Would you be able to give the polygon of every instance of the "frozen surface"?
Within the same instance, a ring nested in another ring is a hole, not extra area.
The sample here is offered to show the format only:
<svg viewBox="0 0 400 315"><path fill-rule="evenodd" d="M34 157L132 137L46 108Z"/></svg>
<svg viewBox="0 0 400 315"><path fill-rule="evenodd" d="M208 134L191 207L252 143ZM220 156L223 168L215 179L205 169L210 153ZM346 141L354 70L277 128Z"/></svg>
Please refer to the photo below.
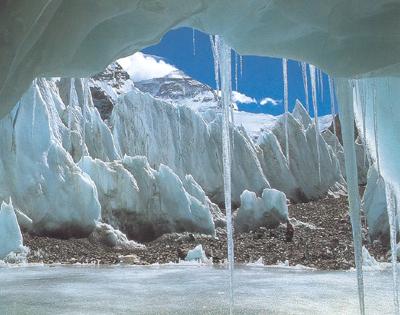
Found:
<svg viewBox="0 0 400 315"><path fill-rule="evenodd" d="M64 267L60 266L48 267L0 268L0 313L5 314L87 314L158 314L211 314L215 315L228 314L228 301L226 287L226 273L223 267L171 265L169 266L137 267ZM257 314L301 315L305 314L350 315L357 314L358 310L357 292L354 272L324 272L292 269L287 268L247 267L237 266L235 276L235 314ZM391 302L390 271L370 271L365 274L366 288L366 313L386 315L393 314Z"/></svg>

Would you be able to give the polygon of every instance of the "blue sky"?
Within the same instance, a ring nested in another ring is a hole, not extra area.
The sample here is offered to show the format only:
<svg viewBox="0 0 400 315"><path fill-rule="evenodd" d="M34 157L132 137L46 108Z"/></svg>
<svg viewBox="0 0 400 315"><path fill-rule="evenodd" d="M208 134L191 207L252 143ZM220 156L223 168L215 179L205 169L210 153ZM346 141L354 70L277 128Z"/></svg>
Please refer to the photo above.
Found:
<svg viewBox="0 0 400 315"><path fill-rule="evenodd" d="M208 84L215 89L215 84L212 53L208 35L199 31L195 31L195 46L196 54L193 55L192 29L188 28L182 28L168 32L158 44L147 48L143 50L144 53L159 56L165 59L165 61L184 71L188 75L199 81ZM281 101L278 105L274 106L270 104L263 106L259 104L239 104L239 109L251 112L259 112L277 115L283 113L283 87L282 60L277 58L250 56L243 56L243 76L238 75L238 91L256 99L258 102L265 97L269 97ZM288 67L289 97L289 109L292 110L297 97L305 105L305 96L301 71L301 67L297 61L288 60ZM318 105L319 115L325 115L330 113L330 102L327 76L324 73L323 92L323 101L320 93L318 93ZM311 106L311 96L310 79L309 86L310 108ZM231 69L234 73L234 63ZM232 81L234 89L234 77Z"/></svg>

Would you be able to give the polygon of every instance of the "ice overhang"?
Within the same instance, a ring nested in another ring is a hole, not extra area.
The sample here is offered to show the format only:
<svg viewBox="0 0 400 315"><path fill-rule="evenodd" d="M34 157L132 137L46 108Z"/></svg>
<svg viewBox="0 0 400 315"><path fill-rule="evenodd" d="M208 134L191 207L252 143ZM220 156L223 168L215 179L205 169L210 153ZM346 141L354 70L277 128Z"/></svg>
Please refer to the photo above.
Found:
<svg viewBox="0 0 400 315"><path fill-rule="evenodd" d="M342 77L355 77L397 75L400 71L400 0L333 0L329 1L311 0L127 0L0 0L0 117L6 115L15 104L35 76L67 76L84 77L99 72L112 61L158 42L168 30L182 26L188 26L209 33L222 35L229 44L241 54L283 57L305 61L316 65L332 75Z"/></svg>

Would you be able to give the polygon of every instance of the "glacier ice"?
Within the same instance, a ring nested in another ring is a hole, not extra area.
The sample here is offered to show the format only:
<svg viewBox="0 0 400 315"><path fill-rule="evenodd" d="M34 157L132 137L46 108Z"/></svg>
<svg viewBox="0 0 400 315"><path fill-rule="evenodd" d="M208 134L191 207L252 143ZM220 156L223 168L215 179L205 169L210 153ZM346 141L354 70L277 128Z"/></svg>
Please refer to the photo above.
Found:
<svg viewBox="0 0 400 315"><path fill-rule="evenodd" d="M246 190L241 194L241 205L237 212L235 219L235 227L238 232L248 232L262 226L270 228L275 228L281 223L286 223L288 220L288 209L285 194L275 189L265 189L263 192L261 197L259 197L253 192Z"/></svg>
<svg viewBox="0 0 400 315"><path fill-rule="evenodd" d="M194 248L188 251L188 252L185 258L186 261L194 261L203 263L207 263L210 261L207 257L203 248L201 244L199 244Z"/></svg>
<svg viewBox="0 0 400 315"><path fill-rule="evenodd" d="M0 208L0 259L4 259L6 256L12 252L17 253L23 252L27 249L23 246L23 241L22 236L13 205L10 198L9 204L3 201Z"/></svg>
<svg viewBox="0 0 400 315"><path fill-rule="evenodd" d="M125 233L131 239L142 241L152 240L165 233L187 231L215 234L215 229L209 203L205 197L201 201L186 191L184 185L177 175L172 172L169 168L161 164L158 171L151 168L144 156L131 157L126 156L120 161L106 162L86 156L79 162L80 168L92 178L96 185L102 209L102 220ZM197 186L197 197L201 197L203 192Z"/></svg>
<svg viewBox="0 0 400 315"><path fill-rule="evenodd" d="M381 239L383 243L389 244L390 235L389 234L389 225L387 211L387 207L385 185L385 180L380 176L375 163L369 169L368 174L368 178L366 187L363 198L363 205L368 227L368 234L371 240Z"/></svg>

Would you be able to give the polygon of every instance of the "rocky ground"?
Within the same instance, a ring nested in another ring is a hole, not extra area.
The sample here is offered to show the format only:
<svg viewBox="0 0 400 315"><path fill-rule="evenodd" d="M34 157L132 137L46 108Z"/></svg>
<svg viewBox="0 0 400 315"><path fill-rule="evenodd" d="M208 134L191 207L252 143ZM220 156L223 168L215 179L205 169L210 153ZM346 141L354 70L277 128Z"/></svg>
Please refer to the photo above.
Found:
<svg viewBox="0 0 400 315"><path fill-rule="evenodd" d="M265 264L272 265L288 260L290 265L295 265L299 264L324 270L348 269L354 266L351 225L347 211L347 197L336 198L328 197L322 200L289 206L289 212L294 229L294 235L292 241L286 241L286 225L282 225L278 228L273 230L262 228L246 233L235 235L235 260L239 263L253 262L262 257ZM146 264L176 262L184 258L188 250L201 243L208 257L212 258L214 263L222 263L226 258L226 232L222 229L218 229L216 237L184 233L180 234L176 233L164 235L156 240L145 244L146 248L112 248L99 244L93 244L87 239L77 239L63 240L36 236L24 235L24 242L31 250L28 258L28 262L61 263L87 263L110 264L121 263ZM369 245L366 239L366 229L364 229L364 243L370 252L377 260L386 261L388 249L377 242Z"/></svg>

